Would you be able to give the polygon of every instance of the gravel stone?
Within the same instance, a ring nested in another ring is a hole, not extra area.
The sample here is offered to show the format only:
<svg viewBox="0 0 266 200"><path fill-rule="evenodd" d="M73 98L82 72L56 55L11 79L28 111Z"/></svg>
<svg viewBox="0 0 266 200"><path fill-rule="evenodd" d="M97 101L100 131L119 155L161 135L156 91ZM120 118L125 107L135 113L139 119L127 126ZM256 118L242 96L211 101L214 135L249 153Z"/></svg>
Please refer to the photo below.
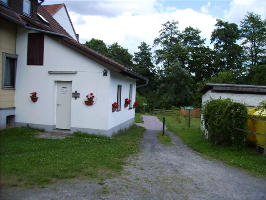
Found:
<svg viewBox="0 0 266 200"><path fill-rule="evenodd" d="M167 132L172 138L173 146L164 146L156 138L158 131L162 129L162 124L156 117L143 115L144 124L139 124L147 129L141 144L142 151L138 154L130 157L127 161L122 174L115 178L109 179L100 184L94 181L88 180L62 180L45 188L36 188L32 189L22 188L5 188L1 190L2 194L2 198L7 200L14 199L32 200L39 199L73 199L77 200L98 199L120 199L124 200L143 199L162 200L160 199L217 200L261 200L266 199L266 179L253 176L241 170L227 166L219 161L205 158L182 143L181 139L169 131Z"/></svg>

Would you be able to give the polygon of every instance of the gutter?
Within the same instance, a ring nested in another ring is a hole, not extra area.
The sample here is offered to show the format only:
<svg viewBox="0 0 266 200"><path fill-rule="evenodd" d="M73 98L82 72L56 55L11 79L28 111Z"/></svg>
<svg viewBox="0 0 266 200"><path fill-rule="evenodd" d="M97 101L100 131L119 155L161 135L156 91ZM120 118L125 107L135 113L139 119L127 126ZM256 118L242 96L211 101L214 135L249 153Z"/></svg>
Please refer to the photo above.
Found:
<svg viewBox="0 0 266 200"><path fill-rule="evenodd" d="M5 14L0 12L0 16L12 22L13 22L18 25L26 29L31 30L37 31L48 34L59 36L64 37L68 39L72 40L72 38L63 34L53 32L44 30L42 29L30 27L27 26L23 23Z"/></svg>
<svg viewBox="0 0 266 200"><path fill-rule="evenodd" d="M122 72L123 72L132 76L139 78L141 80L147 81L146 82L146 83L142 85L136 86L136 88L139 88L144 87L148 85L149 79L137 73L127 69L126 67Z"/></svg>

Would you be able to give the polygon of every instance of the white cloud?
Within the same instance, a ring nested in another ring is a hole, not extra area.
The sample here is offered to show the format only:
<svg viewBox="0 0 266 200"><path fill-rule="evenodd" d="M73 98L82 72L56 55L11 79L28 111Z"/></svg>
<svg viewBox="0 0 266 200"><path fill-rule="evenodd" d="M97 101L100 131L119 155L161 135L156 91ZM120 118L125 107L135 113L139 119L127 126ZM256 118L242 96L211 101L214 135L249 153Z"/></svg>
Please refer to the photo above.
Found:
<svg viewBox="0 0 266 200"><path fill-rule="evenodd" d="M180 10L174 9L176 10L171 9L171 12L152 12L145 14L134 15L130 12L123 13L123 14L115 17L97 16L84 16L69 12L75 27L76 31L80 36L80 41L84 43L92 38L101 39L107 44L111 44L115 42L128 49L131 54L138 51L137 47L139 46L142 40L151 46L153 45L153 40L159 35L159 31L162 27L162 24L168 21L176 20L179 21L179 27L180 31L184 30L186 27L191 26L200 29L202 32L202 37L206 38L210 38L211 32L213 31L216 19L209 15L204 14L193 11L192 9ZM78 24L79 21L87 22L84 24Z"/></svg>
<svg viewBox="0 0 266 200"><path fill-rule="evenodd" d="M211 2L208 2L207 5L202 6L201 8L201 12L205 14L208 14L209 12L209 7L211 6Z"/></svg>
<svg viewBox="0 0 266 200"><path fill-rule="evenodd" d="M247 12L255 12L253 13L258 14L263 18L261 19L265 19L266 15L266 1L264 0L233 0L230 4L230 9L225 11L224 13L225 15L225 20L230 22L233 23L238 23L242 20L244 19L245 15L247 15Z"/></svg>

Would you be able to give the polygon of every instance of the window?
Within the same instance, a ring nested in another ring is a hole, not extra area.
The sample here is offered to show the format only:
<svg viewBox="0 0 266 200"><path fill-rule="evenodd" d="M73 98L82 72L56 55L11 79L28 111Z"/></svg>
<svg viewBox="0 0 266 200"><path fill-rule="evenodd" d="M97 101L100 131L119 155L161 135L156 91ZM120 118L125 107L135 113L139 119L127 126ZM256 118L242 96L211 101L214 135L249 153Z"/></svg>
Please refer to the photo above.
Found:
<svg viewBox="0 0 266 200"><path fill-rule="evenodd" d="M28 15L31 15L31 0L23 0L23 12Z"/></svg>
<svg viewBox="0 0 266 200"><path fill-rule="evenodd" d="M3 64L2 81L2 88L5 89L14 89L15 87L16 68L17 60L18 56L16 55L11 54L3 53L2 60L3 60Z"/></svg>
<svg viewBox="0 0 266 200"><path fill-rule="evenodd" d="M0 0L0 1L5 3L8 4L8 0Z"/></svg>
<svg viewBox="0 0 266 200"><path fill-rule="evenodd" d="M132 96L133 84L130 84L129 93L129 98L131 101L129 105L130 110L132 107Z"/></svg>
<svg viewBox="0 0 266 200"><path fill-rule="evenodd" d="M29 33L28 36L28 47L27 64L30 65L43 65L44 47L44 35L40 33Z"/></svg>
<svg viewBox="0 0 266 200"><path fill-rule="evenodd" d="M121 111L121 106L122 108L121 101L121 97L122 85L118 85L117 92L117 102L119 106L117 110L117 111Z"/></svg>

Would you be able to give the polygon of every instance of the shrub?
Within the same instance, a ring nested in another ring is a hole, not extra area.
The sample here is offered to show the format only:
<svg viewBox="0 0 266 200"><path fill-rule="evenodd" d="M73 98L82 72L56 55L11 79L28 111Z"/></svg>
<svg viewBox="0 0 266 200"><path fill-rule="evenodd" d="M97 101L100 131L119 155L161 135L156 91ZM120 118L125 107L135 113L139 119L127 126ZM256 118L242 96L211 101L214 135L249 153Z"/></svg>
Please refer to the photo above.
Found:
<svg viewBox="0 0 266 200"><path fill-rule="evenodd" d="M212 143L217 144L222 144L230 146L231 145L236 146L240 146L244 145L246 133L235 128L246 129L247 125L247 120L245 117L247 114L247 109L243 104L234 102L230 99L212 99L205 104L203 111L204 125L208 132L208 138Z"/></svg>

